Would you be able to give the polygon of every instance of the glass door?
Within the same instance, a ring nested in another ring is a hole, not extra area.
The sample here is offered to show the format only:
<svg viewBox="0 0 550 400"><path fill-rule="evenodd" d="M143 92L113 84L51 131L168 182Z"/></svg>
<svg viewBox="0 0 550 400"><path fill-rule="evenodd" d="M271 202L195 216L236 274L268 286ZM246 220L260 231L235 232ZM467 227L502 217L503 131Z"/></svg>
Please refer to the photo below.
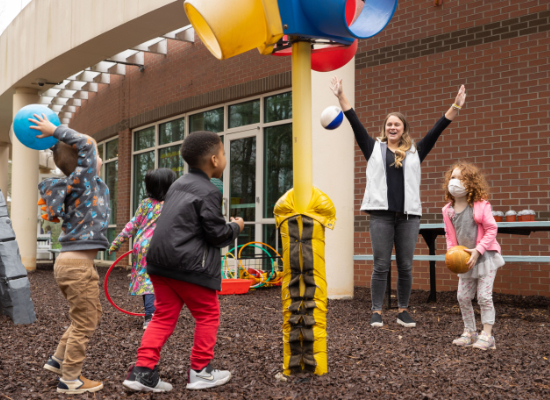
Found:
<svg viewBox="0 0 550 400"><path fill-rule="evenodd" d="M266 243L275 248L281 253L281 244L276 235L275 223L273 209L276 202L284 193L292 187L292 123L261 127L224 134L224 143L227 161L223 179L223 211L226 218L241 216L245 222L245 227L237 240L238 246L253 241ZM263 256L263 252L257 248L250 246L243 251L243 256ZM231 245L228 250L235 246Z"/></svg>
<svg viewBox="0 0 550 400"><path fill-rule="evenodd" d="M263 140L258 129L253 129L224 135L224 143L227 161L223 182L224 190L224 213L227 219L231 217L240 217L244 219L245 226L238 239L238 246L253 241L261 241L261 222L262 164L262 151ZM247 247L242 255L250 255L254 254L254 247Z"/></svg>

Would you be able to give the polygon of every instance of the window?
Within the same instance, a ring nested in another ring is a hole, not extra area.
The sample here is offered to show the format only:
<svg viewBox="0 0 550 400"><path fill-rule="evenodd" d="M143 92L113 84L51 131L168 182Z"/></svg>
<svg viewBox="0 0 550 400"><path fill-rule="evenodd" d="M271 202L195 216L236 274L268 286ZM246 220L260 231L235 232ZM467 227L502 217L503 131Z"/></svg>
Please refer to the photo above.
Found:
<svg viewBox="0 0 550 400"><path fill-rule="evenodd" d="M219 133L224 131L224 107L206 111L196 114L189 116L189 133L202 130L210 131L215 133Z"/></svg>
<svg viewBox="0 0 550 400"><path fill-rule="evenodd" d="M239 104L229 105L229 116L228 127L233 128L247 125L260 122L260 100L255 100Z"/></svg>
<svg viewBox="0 0 550 400"><path fill-rule="evenodd" d="M264 187L263 218L273 218L273 209L278 199L287 191L292 188L293 182L292 137L292 124L284 124L264 128Z"/></svg>
<svg viewBox="0 0 550 400"><path fill-rule="evenodd" d="M106 238L111 242L115 239L118 233L116 228L117 206L117 193L118 171L118 138L114 138L102 143L98 144L98 153L103 161L103 165L100 174L101 177L109 189L110 197L110 218ZM117 258L115 253L108 255L108 251L105 251L98 254L98 259L114 261Z"/></svg>
<svg viewBox="0 0 550 400"><path fill-rule="evenodd" d="M185 166L180 154L180 148L185 135L185 127L186 123L185 118L179 118L141 129L133 132L133 166L132 217L140 203L147 195L145 185L145 176L147 171L158 168L168 168L173 170L178 177L184 174Z"/></svg>
<svg viewBox="0 0 550 400"><path fill-rule="evenodd" d="M292 118L292 92L288 92L264 98L265 100L265 123L279 121Z"/></svg>
<svg viewBox="0 0 550 400"><path fill-rule="evenodd" d="M228 217L232 215L242 215L246 221L255 222L246 225L238 240L239 244L259 240L275 247L277 241L273 211L276 202L293 184L292 135L292 92L282 92L239 101L177 117L139 128L133 131L132 208L133 213L146 195L144 179L148 170L156 168L171 168L181 177L189 167L183 162L180 153L181 144L188 133L205 130L217 133L225 144L226 154L230 167L225 169L223 178L210 180L222 193ZM254 253L255 249L250 245L246 251ZM282 245L279 239L279 251Z"/></svg>

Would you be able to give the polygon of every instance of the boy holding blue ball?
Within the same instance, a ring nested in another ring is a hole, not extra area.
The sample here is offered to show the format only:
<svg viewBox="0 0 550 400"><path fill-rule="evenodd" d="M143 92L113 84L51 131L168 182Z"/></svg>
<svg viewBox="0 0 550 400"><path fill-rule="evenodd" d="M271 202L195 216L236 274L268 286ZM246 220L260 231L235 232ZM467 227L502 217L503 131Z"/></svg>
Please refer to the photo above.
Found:
<svg viewBox="0 0 550 400"><path fill-rule="evenodd" d="M56 127L43 115L34 114L35 119L28 120L36 125L29 127L40 132L36 137L40 139L52 136L59 140L53 148L54 163L67 177L59 179L53 177L38 184L41 197L39 204L46 213L42 218L56 222L62 221L62 232L59 238L61 253L57 259L54 268L54 276L63 295L69 303L69 314L71 324L62 337L54 355L50 356L43 368L60 375L57 393L76 394L101 390L103 386L102 382L91 381L82 376L81 372L87 344L97 325L102 312L99 300L99 276L94 267L94 260L98 251L108 249L110 244L106 237L106 233L110 215L108 186L97 176L103 162L98 154L96 142L90 137L63 126Z"/></svg>

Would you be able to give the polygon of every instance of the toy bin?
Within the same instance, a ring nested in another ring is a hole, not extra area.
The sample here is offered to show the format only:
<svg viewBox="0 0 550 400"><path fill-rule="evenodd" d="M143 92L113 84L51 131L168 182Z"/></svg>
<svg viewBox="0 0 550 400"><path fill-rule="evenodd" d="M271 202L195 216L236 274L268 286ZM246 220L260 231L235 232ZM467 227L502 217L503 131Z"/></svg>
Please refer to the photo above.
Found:
<svg viewBox="0 0 550 400"><path fill-rule="evenodd" d="M217 293L221 295L244 294L248 292L251 284L251 280L247 279L222 279L222 290Z"/></svg>

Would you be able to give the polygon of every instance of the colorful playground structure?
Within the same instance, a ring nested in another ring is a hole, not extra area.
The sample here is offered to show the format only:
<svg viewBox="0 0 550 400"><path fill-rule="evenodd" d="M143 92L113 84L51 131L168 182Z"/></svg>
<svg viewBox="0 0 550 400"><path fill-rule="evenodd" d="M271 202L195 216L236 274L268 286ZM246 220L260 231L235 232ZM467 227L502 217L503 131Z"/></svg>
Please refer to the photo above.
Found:
<svg viewBox="0 0 550 400"><path fill-rule="evenodd" d="M326 0L321 4L315 0L237 0L233 1L185 0L184 7L188 18L204 44L216 58L223 60L256 48L263 56L283 51L280 55L292 55L293 151L294 187L277 202L274 212L283 240L283 277L282 282L284 362L283 367L284 374L306 371L321 375L328 371L326 351L326 284L324 246L324 228L333 229L336 218L334 204L323 192L313 186L312 159L312 129L311 68L325 72L341 67L353 58L357 47L357 39L365 39L380 33L391 20L399 0L366 0L360 14L355 18L356 0ZM266 284L268 278L258 273L256 285ZM315 45L323 47L316 55Z"/></svg>
<svg viewBox="0 0 550 400"><path fill-rule="evenodd" d="M222 262L222 292L219 294L225 294L223 285L227 286L233 280L248 280L250 289L257 289L263 287L282 286L283 272L279 270L280 265L277 260L282 260L281 256L274 248L267 244L260 242L250 242L230 249L223 257ZM254 254L247 255L242 253L246 248L259 249L260 255L255 250ZM249 291L246 283L244 284L242 289L246 288L245 292ZM230 265L230 260L233 260L233 265Z"/></svg>

